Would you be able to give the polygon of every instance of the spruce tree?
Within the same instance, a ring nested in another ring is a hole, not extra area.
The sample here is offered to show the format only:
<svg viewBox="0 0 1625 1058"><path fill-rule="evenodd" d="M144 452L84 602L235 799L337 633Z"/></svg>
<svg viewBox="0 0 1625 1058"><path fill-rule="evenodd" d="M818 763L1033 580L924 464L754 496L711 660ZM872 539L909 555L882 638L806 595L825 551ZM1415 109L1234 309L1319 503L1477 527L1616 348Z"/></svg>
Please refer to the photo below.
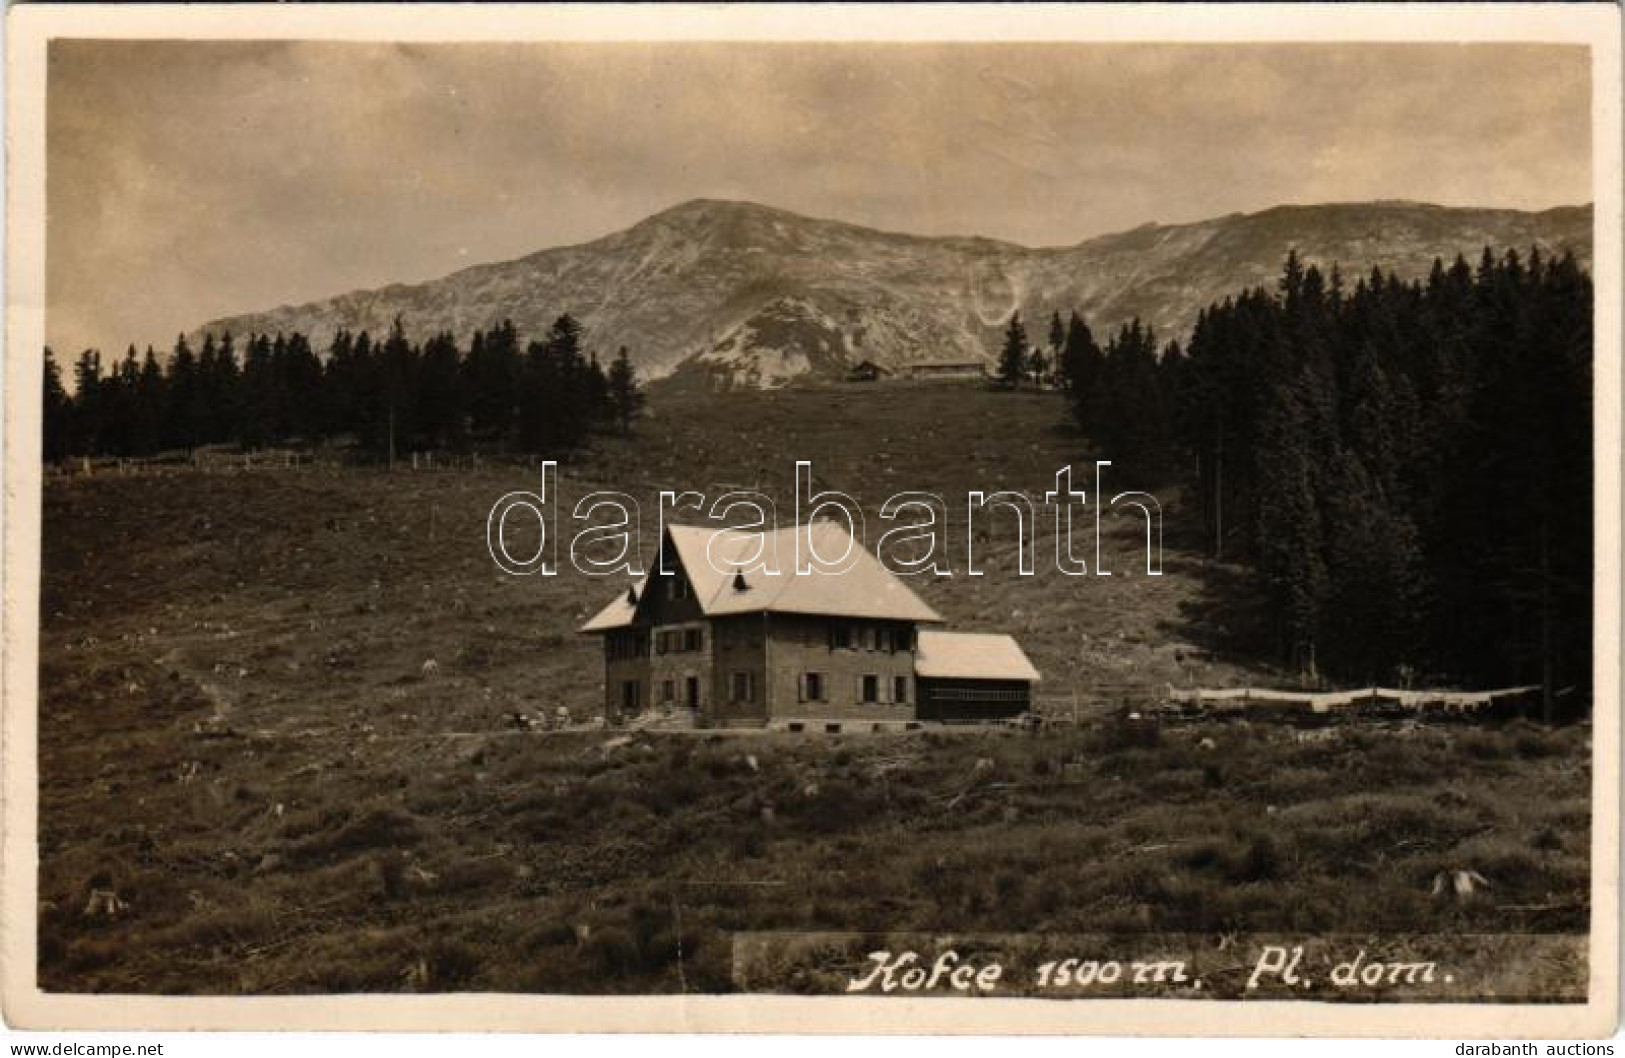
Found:
<svg viewBox="0 0 1625 1058"><path fill-rule="evenodd" d="M200 363L200 385L205 413L203 420L201 442L211 444L239 441L240 371L234 339L228 331L219 340L212 363Z"/></svg>
<svg viewBox="0 0 1625 1058"><path fill-rule="evenodd" d="M63 385L61 372L48 345L44 350L42 458L46 462L58 462L71 453L71 402Z"/></svg>
<svg viewBox="0 0 1625 1058"><path fill-rule="evenodd" d="M425 443L433 448L461 448L464 444L468 417L461 360L455 339L449 332L442 332L429 339L423 348L418 387L419 426Z"/></svg>
<svg viewBox="0 0 1625 1058"><path fill-rule="evenodd" d="M274 377L273 345L269 336L262 334L250 334L246 344L246 351L240 386L241 400L238 439L243 448L251 450L267 446L274 441L277 409L276 385Z"/></svg>
<svg viewBox="0 0 1625 1058"><path fill-rule="evenodd" d="M167 402L166 382L153 349L149 344L145 351L135 385L132 406L132 449L136 454L149 455L158 451L162 444L162 420Z"/></svg>
<svg viewBox="0 0 1625 1058"><path fill-rule="evenodd" d="M614 419L622 433L630 432L631 425L640 412L644 401L627 348L622 345L608 372L609 390Z"/></svg>
<svg viewBox="0 0 1625 1058"><path fill-rule="evenodd" d="M377 364L377 383L382 404L382 454L391 463L417 440L420 353L406 336L402 320L396 316L387 338L379 350Z"/></svg>
<svg viewBox="0 0 1625 1058"><path fill-rule="evenodd" d="M74 376L75 381L71 418L73 439L71 450L76 454L88 455L103 453L104 435L100 352L93 349L85 349L76 361Z"/></svg>
<svg viewBox="0 0 1625 1058"><path fill-rule="evenodd" d="M1058 362L1065 343L1066 332L1061 320L1059 310L1053 312L1049 327L1048 342L1051 359Z"/></svg>
<svg viewBox="0 0 1625 1058"><path fill-rule="evenodd" d="M201 404L199 389L200 381L198 361L184 334L177 336L169 361L164 417L163 443L166 448L190 450L201 442L198 415ZM212 346L213 336L206 336L206 346Z"/></svg>
<svg viewBox="0 0 1625 1058"><path fill-rule="evenodd" d="M1025 329L1020 320L1019 311L1012 313L1004 332L1004 342L998 365L998 378L1001 385L1009 390L1017 388L1028 369L1028 342Z"/></svg>
<svg viewBox="0 0 1625 1058"><path fill-rule="evenodd" d="M465 365L470 417L475 434L490 439L505 439L515 427L521 379L522 356L518 332L511 320L506 320L486 332L476 332L472 339L470 352Z"/></svg>
<svg viewBox="0 0 1625 1058"><path fill-rule="evenodd" d="M1087 419L1087 403L1100 374L1103 355L1089 327L1077 312L1072 312L1069 318L1063 345L1057 366L1058 384L1068 395L1072 403L1074 416L1085 435L1091 431Z"/></svg>

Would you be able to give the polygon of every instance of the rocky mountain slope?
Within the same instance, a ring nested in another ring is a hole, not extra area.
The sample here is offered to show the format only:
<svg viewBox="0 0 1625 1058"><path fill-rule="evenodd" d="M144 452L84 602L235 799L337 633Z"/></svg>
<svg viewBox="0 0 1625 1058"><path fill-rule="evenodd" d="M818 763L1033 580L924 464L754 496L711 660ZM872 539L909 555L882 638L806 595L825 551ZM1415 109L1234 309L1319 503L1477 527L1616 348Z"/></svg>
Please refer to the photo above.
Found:
<svg viewBox="0 0 1625 1058"><path fill-rule="evenodd" d="M1037 340L1051 311L1079 309L1098 334L1140 316L1166 337L1187 332L1200 308L1241 288L1273 281L1289 248L1322 265L1338 262L1351 278L1377 265L1409 277L1423 274L1436 256L1477 255L1484 246L1571 250L1590 265L1592 207L1563 207L1536 213L1390 202L1283 207L1174 226L1148 225L1067 247L1029 248L983 238L903 236L742 202L698 200L661 212L625 230L582 245L544 250L516 260L472 267L432 282L391 286L209 322L203 331L306 331L322 346L337 327L384 332L398 315L414 336L449 328L465 342L470 331L510 317L526 335L539 335L561 311L581 317L594 347L607 353L624 344L649 378L682 372L712 385L774 388L799 378L838 377L848 364L868 359L894 370L918 361L993 359L1001 325L1019 308Z"/></svg>

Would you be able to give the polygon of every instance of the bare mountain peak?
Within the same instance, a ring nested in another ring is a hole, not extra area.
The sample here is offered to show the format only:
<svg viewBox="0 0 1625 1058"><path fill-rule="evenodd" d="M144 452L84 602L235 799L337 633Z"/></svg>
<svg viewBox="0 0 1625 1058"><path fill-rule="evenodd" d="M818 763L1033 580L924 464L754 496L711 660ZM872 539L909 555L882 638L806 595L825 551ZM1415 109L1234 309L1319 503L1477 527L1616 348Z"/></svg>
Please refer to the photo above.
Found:
<svg viewBox="0 0 1625 1058"><path fill-rule="evenodd" d="M680 203L654 215L656 217L739 215L744 214L767 214L792 215L783 210L746 200L698 197Z"/></svg>
<svg viewBox="0 0 1625 1058"><path fill-rule="evenodd" d="M702 225L751 221L817 224L818 220L778 208L744 200L708 198L696 198L685 201L654 214L638 225L655 224Z"/></svg>
<svg viewBox="0 0 1625 1058"><path fill-rule="evenodd" d="M1185 334L1201 308L1243 288L1272 282L1290 248L1310 263L1340 264L1346 274L1366 274L1374 265L1410 278L1424 275L1435 257L1476 256L1484 246L1570 250L1590 264L1592 211L1588 205L1532 212L1448 207L1401 201L1288 205L1185 224L1148 225L1066 246L1035 249L978 237L936 237L890 233L746 201L700 198L673 205L624 230L584 244L544 250L513 261L475 266L434 281L390 286L208 323L205 331L304 331L322 348L338 327L384 333L398 315L414 338L449 329L465 344L471 332L509 318L526 334L539 334L563 311L582 319L591 344L606 350L625 344L646 376L699 372L709 384L780 385L801 378L839 376L843 365L868 360L896 371L914 361L989 360L1012 310L1032 319L1078 310L1100 334L1138 316L1166 338Z"/></svg>

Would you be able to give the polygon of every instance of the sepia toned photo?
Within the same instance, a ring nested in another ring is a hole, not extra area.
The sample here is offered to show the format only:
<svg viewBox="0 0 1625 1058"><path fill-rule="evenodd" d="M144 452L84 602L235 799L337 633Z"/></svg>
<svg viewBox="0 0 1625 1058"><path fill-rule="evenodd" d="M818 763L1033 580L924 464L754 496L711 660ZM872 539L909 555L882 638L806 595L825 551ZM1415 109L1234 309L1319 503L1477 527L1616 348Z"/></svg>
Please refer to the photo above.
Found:
<svg viewBox="0 0 1625 1058"><path fill-rule="evenodd" d="M904 1008L922 1031L1235 1031L1243 1002L1281 1014L1276 1031L1436 1033L1546 1035L1612 1033L1617 992L1619 208L1617 11L1521 8L1455 33L1432 12L1339 15L1197 8L1120 36L1102 9L949 12L942 39L795 8L621 13L537 7L506 23L440 8L341 22L338 10L232 12L210 7L140 11L106 34L60 11L13 19L7 399L7 1016L62 1026L382 1027L373 999L410 997L407 1028L881 1031Z"/></svg>

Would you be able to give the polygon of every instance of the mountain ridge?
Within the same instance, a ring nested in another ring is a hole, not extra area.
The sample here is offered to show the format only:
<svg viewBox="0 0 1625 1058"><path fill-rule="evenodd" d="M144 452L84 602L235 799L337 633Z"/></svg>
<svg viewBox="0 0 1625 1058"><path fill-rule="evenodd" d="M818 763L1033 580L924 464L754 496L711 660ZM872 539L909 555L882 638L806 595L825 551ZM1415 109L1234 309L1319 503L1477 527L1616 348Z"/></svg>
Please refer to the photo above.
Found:
<svg viewBox="0 0 1625 1058"><path fill-rule="evenodd" d="M991 360L1002 325L1019 309L1036 341L1050 312L1079 310L1099 334L1139 316L1166 338L1186 334L1200 308L1239 290L1273 280L1289 248L1322 267L1338 264L1350 277L1380 267L1410 279L1425 273L1435 257L1475 256L1485 247L1571 251L1590 267L1592 205L1522 211L1401 201L1288 204L1171 226L1151 223L1066 245L1032 248L979 235L935 236L883 231L835 219L810 217L754 202L699 198L680 203L597 239L463 268L437 279L381 286L209 321L194 333L304 331L321 348L336 329L384 331L396 317L414 338L449 329L463 342L472 331L511 318L524 334L539 335L560 312L581 318L593 346L607 355L624 344L647 377L682 371L716 386L775 387L802 377L837 377L849 364L868 359L895 371L921 360Z"/></svg>

